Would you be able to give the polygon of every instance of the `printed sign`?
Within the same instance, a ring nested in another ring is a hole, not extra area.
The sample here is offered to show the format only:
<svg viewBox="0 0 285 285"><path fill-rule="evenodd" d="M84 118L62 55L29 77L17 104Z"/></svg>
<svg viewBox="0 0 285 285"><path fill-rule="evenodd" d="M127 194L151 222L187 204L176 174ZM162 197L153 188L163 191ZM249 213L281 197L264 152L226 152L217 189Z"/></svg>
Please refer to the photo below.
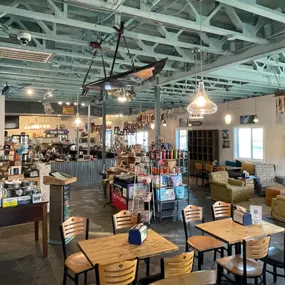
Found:
<svg viewBox="0 0 285 285"><path fill-rule="evenodd" d="M62 111L63 109L62 113L65 115L74 115L75 113L74 107L73 105L69 105L68 107L68 105L64 105Z"/></svg>
<svg viewBox="0 0 285 285"><path fill-rule="evenodd" d="M255 224L261 224L262 222L262 206L258 206L250 205L250 212L252 216L252 223Z"/></svg>

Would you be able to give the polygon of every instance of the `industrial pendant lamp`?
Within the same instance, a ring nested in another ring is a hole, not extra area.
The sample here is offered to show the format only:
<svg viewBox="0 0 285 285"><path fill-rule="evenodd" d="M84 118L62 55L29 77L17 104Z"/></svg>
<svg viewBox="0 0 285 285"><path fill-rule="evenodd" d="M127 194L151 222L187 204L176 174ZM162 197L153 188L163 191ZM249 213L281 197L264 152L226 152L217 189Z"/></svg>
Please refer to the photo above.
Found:
<svg viewBox="0 0 285 285"><path fill-rule="evenodd" d="M253 121L254 123L258 123L259 121L259 119L257 115L256 108L256 96L255 98L255 113Z"/></svg>
<svg viewBox="0 0 285 285"><path fill-rule="evenodd" d="M227 100L226 104L227 110L225 117L225 122L226 124L230 124L232 120L231 114L229 112L229 106L228 97L228 93L229 89L228 88L226 89L227 93Z"/></svg>
<svg viewBox="0 0 285 285"><path fill-rule="evenodd" d="M209 99L207 94L205 90L205 86L203 80L203 54L202 50L196 49L195 48L194 52L196 55L195 63L196 83L196 91L194 95L194 101L188 105L187 109L187 113L204 116L203 115L213 114L218 111L217 110L217 105ZM200 52L201 82L200 80L199 84L197 89L197 61L198 53ZM200 46L202 46L202 21L200 21ZM200 1L200 13L202 16L202 9L201 2L203 1Z"/></svg>
<svg viewBox="0 0 285 285"><path fill-rule="evenodd" d="M77 110L76 117L72 124L71 125L71 126L76 128L80 128L84 127L84 123L81 119L79 114L79 110L78 97L78 93L77 96Z"/></svg>

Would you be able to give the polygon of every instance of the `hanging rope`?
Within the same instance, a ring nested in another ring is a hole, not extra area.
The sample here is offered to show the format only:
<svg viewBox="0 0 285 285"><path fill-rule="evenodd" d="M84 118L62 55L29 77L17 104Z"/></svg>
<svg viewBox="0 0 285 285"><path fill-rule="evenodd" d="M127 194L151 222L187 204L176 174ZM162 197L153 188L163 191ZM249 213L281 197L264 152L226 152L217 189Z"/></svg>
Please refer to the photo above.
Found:
<svg viewBox="0 0 285 285"><path fill-rule="evenodd" d="M132 68L135 68L134 61L132 55L131 55L129 50L128 45L124 36L123 35L123 39L125 43L127 49L128 57L130 58L132 66L134 67Z"/></svg>

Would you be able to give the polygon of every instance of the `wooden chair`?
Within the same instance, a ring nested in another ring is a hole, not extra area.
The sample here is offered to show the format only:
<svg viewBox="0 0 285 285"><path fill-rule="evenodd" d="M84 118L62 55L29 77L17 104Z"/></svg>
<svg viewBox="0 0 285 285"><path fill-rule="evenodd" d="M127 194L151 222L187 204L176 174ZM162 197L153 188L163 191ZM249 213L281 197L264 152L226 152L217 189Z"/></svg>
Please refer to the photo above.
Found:
<svg viewBox="0 0 285 285"><path fill-rule="evenodd" d="M67 277L74 281L74 285L78 285L78 276L84 272L84 284L87 284L87 272L94 269L89 262L83 253L80 252L67 256L66 240L70 239L77 236L81 234L85 234L85 239L88 239L89 229L89 219L82 217L71 217L60 225L61 238L62 244L65 263L64 264L64 268L63 285L66 285ZM74 274L74 277L67 272L70 271Z"/></svg>
<svg viewBox="0 0 285 285"><path fill-rule="evenodd" d="M264 261L265 263L265 271L273 275L274 282L277 282L277 277L281 277L285 278L285 242L283 250L280 249L276 247L270 247L269 250L268 255L265 259ZM273 271L271 271L267 269L267 265L271 265L273 267ZM278 268L283 270L284 274L277 273L277 270Z"/></svg>
<svg viewBox="0 0 285 285"><path fill-rule="evenodd" d="M161 272L157 274L148 277L142 278L139 280L138 284L141 285L147 285L151 283L159 280L162 279L170 278L176 276L189 273L192 271L194 258L194 251L191 252L183 253L173 257L165 258L161 258Z"/></svg>
<svg viewBox="0 0 285 285"><path fill-rule="evenodd" d="M196 178L196 186L200 186L200 187L204 185L205 173L203 168L203 164L201 163L197 163L197 161L194 165L194 171ZM198 183L199 178L202 181L200 185Z"/></svg>
<svg viewBox="0 0 285 285"><path fill-rule="evenodd" d="M270 236L255 239L245 240L243 242L243 255L229 256L223 258L217 259L218 269L218 278L217 283L221 285L222 278L223 276L232 281L228 276L223 274L223 269L225 269L236 276L236 279L241 279L242 284L248 284L247 281L249 278L253 278L256 284L266 284L265 271L265 263L260 260L267 257L270 241ZM261 282L258 282L260 278Z"/></svg>
<svg viewBox="0 0 285 285"><path fill-rule="evenodd" d="M97 280L96 284L99 285L126 285L134 283L135 284L137 276L138 261L139 260L135 259L133 260L125 261L109 265L96 265L96 278Z"/></svg>
<svg viewBox="0 0 285 285"><path fill-rule="evenodd" d="M176 276L166 279L160 280L154 283L149 284L151 285L171 285L182 284L197 285L195 284L204 285L211 285L216 284L216 270L206 270L204 271L194 272L187 274Z"/></svg>
<svg viewBox="0 0 285 285"><path fill-rule="evenodd" d="M204 252L213 251L216 253L217 250L220 250L222 257L223 255L223 251L224 247L222 242L212 237L208 236L191 236L191 224L195 222L204 222L204 210L202 207L198 207L194 205L187 205L182 211L183 220L186 240L186 252L188 252L190 247L197 251L198 255L197 257L198 259L198 269L200 272L203 262ZM189 233L187 232L189 227Z"/></svg>
<svg viewBox="0 0 285 285"><path fill-rule="evenodd" d="M224 218L231 218L232 216L232 204L223 202L221 201L216 201L212 206L212 212L213 220L218 220Z"/></svg>
<svg viewBox="0 0 285 285"><path fill-rule="evenodd" d="M221 167L217 166L216 169L216 171L226 171L226 168L225 167Z"/></svg>
<svg viewBox="0 0 285 285"><path fill-rule="evenodd" d="M192 271L194 258L194 251L190 252L187 252L173 257L167 258L162 258L161 261L161 269L163 278L168 278L173 277L179 275L190 273Z"/></svg>
<svg viewBox="0 0 285 285"><path fill-rule="evenodd" d="M214 166L211 164L207 163L206 165L205 163L205 172L206 186L209 186L209 174L214 171Z"/></svg>
<svg viewBox="0 0 285 285"><path fill-rule="evenodd" d="M116 234L117 232L117 230L125 229L129 229L138 223L138 218L139 218L138 214L128 210L123 210L118 213L114 215L113 215L112 219L113 229L113 233Z"/></svg>

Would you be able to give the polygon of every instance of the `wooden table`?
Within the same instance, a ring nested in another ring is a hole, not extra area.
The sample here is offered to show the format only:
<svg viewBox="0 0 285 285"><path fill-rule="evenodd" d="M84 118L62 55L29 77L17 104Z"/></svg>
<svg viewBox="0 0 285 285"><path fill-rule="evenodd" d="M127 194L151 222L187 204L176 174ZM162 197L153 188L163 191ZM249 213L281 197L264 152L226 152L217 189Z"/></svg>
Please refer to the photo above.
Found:
<svg viewBox="0 0 285 285"><path fill-rule="evenodd" d="M28 223L34 222L35 226L35 240L38 241L39 237L38 228L39 230L39 222L42 221L42 236L43 254L44 258L48 256L48 250L47 217L47 203L49 202L44 201L44 202L33 204L20 205L15 207L0 208L0 228L3 227L11 226Z"/></svg>
<svg viewBox="0 0 285 285"><path fill-rule="evenodd" d="M284 232L284 228L275 225L264 221L263 220L262 225L256 225L244 226L237 223L233 222L232 218L224 219L205 223L196 225L196 228L200 229L201 231L205 232L230 245L241 243L245 239L256 237L264 235L269 235Z"/></svg>
<svg viewBox="0 0 285 285"><path fill-rule="evenodd" d="M150 284L151 285L198 285L215 284L216 282L216 270L208 270L204 271L194 272L187 274L185 274L165 279L160 280Z"/></svg>
<svg viewBox="0 0 285 285"><path fill-rule="evenodd" d="M80 241L78 242L78 246L85 255L91 264L95 266L96 264L105 265L119 262L137 258L141 259L148 258L158 255L179 250L178 246L174 244L155 232L149 228L147 238L142 245L139 246L130 244L128 242L128 233L120 234L104 237Z"/></svg>

